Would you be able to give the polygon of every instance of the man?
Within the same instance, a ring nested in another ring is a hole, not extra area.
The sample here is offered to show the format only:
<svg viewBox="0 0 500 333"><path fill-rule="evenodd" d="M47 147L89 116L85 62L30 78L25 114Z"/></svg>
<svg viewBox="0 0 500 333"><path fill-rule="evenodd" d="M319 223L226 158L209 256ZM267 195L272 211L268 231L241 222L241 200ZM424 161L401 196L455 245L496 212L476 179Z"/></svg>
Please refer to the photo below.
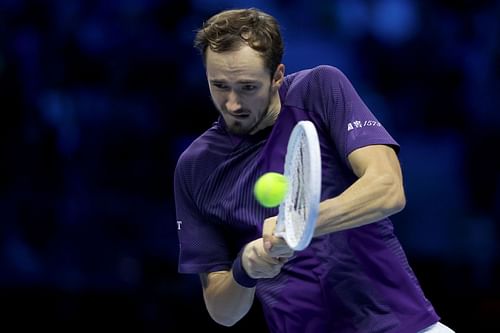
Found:
<svg viewBox="0 0 500 333"><path fill-rule="evenodd" d="M207 311L215 321L226 326L232 326L249 311L256 295L262 305L271 332L422 332L453 332L441 323L431 304L425 297L407 261L388 217L404 208L405 202L401 171L396 153L399 147L362 101L347 78L336 67L322 66L285 76L285 67L282 63L283 45L278 24L272 16L255 9L226 10L210 18L197 33L195 43L202 53L211 96L220 116L215 124L192 143L180 157L175 172L175 196L180 246L179 271L183 273L199 273ZM322 202L313 240L306 250L294 253L283 239L272 236L276 221L277 210L261 207L253 197L253 185L259 176L268 171L282 172L288 138L294 125L301 120L312 120L318 131L322 157Z"/></svg>

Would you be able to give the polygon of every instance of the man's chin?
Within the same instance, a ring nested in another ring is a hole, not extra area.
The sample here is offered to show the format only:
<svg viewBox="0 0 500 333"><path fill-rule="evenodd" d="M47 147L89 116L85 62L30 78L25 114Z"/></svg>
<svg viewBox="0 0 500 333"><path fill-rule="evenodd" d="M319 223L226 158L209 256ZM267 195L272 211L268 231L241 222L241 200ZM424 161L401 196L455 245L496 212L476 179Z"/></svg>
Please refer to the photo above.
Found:
<svg viewBox="0 0 500 333"><path fill-rule="evenodd" d="M236 125L231 125L233 126L228 126L228 130L231 134L240 135L245 135L250 133L251 129L249 129L249 128Z"/></svg>
<svg viewBox="0 0 500 333"><path fill-rule="evenodd" d="M229 124L226 123L227 128L230 133L232 134L241 135L245 135L250 133L253 128L253 126L249 126L237 121L236 122L232 122Z"/></svg>

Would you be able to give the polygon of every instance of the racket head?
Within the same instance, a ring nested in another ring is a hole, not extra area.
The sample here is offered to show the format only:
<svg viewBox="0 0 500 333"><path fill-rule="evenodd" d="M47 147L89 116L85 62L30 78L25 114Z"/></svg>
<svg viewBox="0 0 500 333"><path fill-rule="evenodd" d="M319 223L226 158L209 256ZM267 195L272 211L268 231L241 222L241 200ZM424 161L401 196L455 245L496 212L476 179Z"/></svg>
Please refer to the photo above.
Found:
<svg viewBox="0 0 500 333"><path fill-rule="evenodd" d="M321 192L321 160L319 140L316 129L313 123L305 120L297 123L291 133L288 144L284 168L284 174L288 181L288 192L279 207L278 221L276 228L276 235L284 238L290 248L296 251L302 250L308 246L313 236L317 218L319 211L319 207Z"/></svg>

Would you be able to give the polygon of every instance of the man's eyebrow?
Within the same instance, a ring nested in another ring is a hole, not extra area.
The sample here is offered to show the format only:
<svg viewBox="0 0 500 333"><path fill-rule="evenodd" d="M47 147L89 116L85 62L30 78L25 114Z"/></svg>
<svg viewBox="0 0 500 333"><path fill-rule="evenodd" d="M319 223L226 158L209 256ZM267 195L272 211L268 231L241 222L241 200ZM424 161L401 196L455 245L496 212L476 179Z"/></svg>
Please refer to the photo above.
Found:
<svg viewBox="0 0 500 333"><path fill-rule="evenodd" d="M218 79L211 79L209 80L210 84L227 84L227 81Z"/></svg>
<svg viewBox="0 0 500 333"><path fill-rule="evenodd" d="M245 79L243 80L238 80L237 83L244 84L256 84L260 82L257 80Z"/></svg>
<svg viewBox="0 0 500 333"><path fill-rule="evenodd" d="M241 80L236 81L237 84L258 84L261 82L257 80L247 79L243 79ZM227 81L222 79L210 79L209 82L212 83L227 83Z"/></svg>

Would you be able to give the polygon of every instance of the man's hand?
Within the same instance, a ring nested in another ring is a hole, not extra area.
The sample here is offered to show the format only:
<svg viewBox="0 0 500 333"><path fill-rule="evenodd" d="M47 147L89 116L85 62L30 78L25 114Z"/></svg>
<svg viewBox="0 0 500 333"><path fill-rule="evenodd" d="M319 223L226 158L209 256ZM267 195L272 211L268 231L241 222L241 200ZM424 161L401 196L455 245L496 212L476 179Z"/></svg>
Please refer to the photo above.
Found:
<svg viewBox="0 0 500 333"><path fill-rule="evenodd" d="M289 248L284 239L272 235L276 224L276 217L265 219L263 231L263 238L256 239L246 245L242 255L242 263L243 267L249 276L253 278L272 278L279 274L280 271L285 262L293 255L293 251Z"/></svg>
<svg viewBox="0 0 500 333"><path fill-rule="evenodd" d="M263 230L263 237L264 247L267 253L273 257L282 258L290 258L294 254L292 249L291 249L283 238L274 236L274 232L276 228L277 216L268 218L264 221Z"/></svg>

